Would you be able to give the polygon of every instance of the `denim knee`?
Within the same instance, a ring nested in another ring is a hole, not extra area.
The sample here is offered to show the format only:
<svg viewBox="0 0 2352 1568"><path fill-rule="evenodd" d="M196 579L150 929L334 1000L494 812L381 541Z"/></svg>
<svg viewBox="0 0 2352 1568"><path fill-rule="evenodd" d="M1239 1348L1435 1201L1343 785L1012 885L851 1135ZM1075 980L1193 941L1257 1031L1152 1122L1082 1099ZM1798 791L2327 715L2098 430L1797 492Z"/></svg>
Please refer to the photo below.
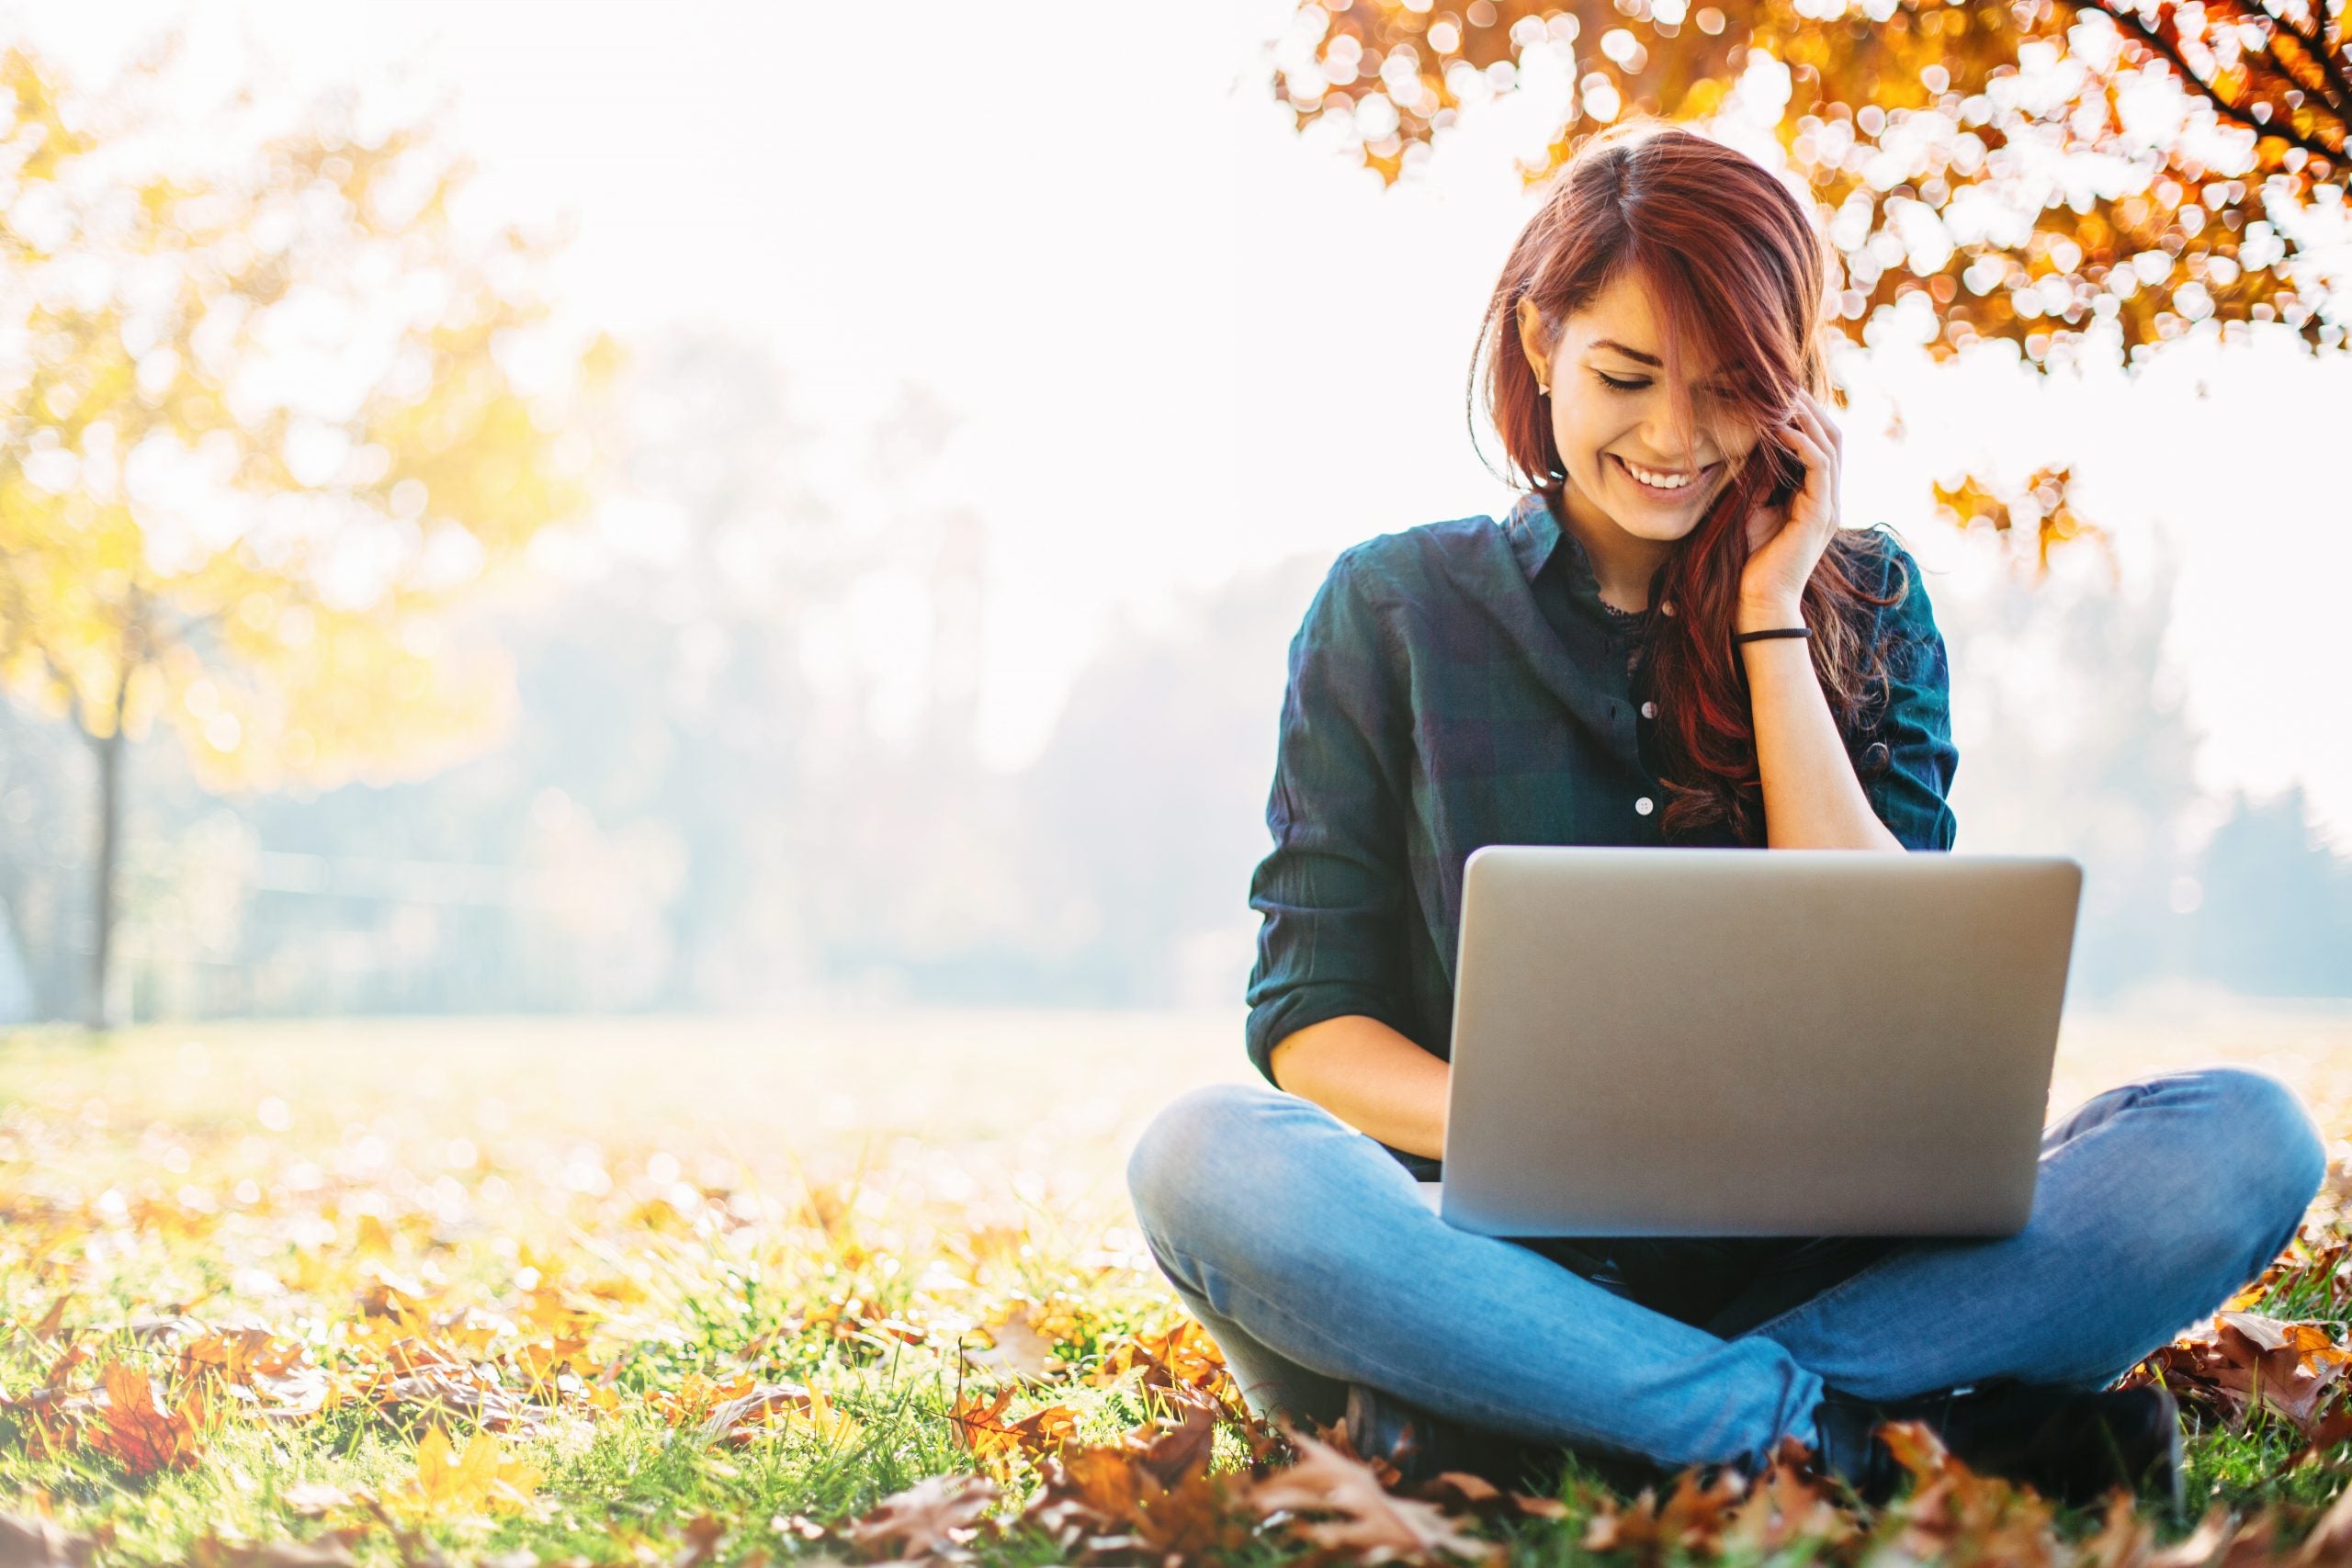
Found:
<svg viewBox="0 0 2352 1568"><path fill-rule="evenodd" d="M2210 1187L2223 1213L2216 1216L2243 1241L2252 1233L2270 1245L2262 1264L2291 1240L2325 1179L2328 1161L2325 1142L2295 1091L2279 1078L2254 1068L2215 1066L2195 1075L2213 1099L2210 1118L2204 1125Z"/></svg>
<svg viewBox="0 0 2352 1568"><path fill-rule="evenodd" d="M1161 1109L1146 1126L1125 1162L1125 1179L1134 1211L1148 1234L1182 1229L1185 1207L1216 1186L1232 1184L1237 1143L1283 1095L1270 1086L1229 1081L1189 1089Z"/></svg>

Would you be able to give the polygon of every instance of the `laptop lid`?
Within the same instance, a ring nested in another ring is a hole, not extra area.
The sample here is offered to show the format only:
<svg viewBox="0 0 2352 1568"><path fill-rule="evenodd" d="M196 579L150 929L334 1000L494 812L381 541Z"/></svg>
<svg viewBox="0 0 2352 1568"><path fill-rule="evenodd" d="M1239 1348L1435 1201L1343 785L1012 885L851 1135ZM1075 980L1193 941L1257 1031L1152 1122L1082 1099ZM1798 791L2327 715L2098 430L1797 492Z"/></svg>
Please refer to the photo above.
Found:
<svg viewBox="0 0 2352 1568"><path fill-rule="evenodd" d="M2029 1215L2083 874L2067 857L1843 851L1490 845L1467 857L1457 970L1441 1215L1461 1228L1496 1235L2007 1235Z"/></svg>

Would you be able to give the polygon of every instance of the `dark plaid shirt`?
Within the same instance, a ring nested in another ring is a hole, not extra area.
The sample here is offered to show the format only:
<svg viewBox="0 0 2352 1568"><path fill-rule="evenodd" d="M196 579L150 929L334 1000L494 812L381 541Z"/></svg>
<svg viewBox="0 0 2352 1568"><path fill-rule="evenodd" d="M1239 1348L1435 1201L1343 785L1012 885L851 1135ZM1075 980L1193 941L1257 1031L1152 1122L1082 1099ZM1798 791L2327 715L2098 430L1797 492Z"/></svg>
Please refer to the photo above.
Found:
<svg viewBox="0 0 2352 1568"><path fill-rule="evenodd" d="M1271 1082L1271 1050L1290 1032L1338 1015L1373 1016L1443 1058L1449 1056L1463 872L1469 854L1483 844L1661 845L1655 705L1673 699L1647 689L1643 632L1657 608L1628 617L1603 604L1584 547L1532 491L1499 524L1487 516L1430 524L1371 538L1340 552L1294 637L1267 817L1274 847L1254 871L1249 903L1263 916L1246 998L1248 1055ZM1916 562L1889 532L1871 530L1887 574L1867 586L1884 595L1901 568L1911 581L1904 603L1873 614L1892 684L1871 737L1887 747L1889 768L1863 786L1872 810L1909 850L1950 850L1956 826L1947 797L1958 759L1950 730L1947 655ZM1436 1163L1398 1155L1428 1176Z"/></svg>

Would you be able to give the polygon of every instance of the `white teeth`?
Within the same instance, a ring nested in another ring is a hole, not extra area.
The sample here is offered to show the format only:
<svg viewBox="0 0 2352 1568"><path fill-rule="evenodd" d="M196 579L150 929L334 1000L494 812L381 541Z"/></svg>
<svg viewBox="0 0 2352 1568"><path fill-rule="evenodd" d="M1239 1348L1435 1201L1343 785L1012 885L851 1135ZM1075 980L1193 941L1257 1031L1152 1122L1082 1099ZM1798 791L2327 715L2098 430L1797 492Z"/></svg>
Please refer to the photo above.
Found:
<svg viewBox="0 0 2352 1568"><path fill-rule="evenodd" d="M1621 461L1631 474L1654 488L1669 489L1679 489L1692 482L1690 475L1671 478L1641 468L1620 457Z"/></svg>

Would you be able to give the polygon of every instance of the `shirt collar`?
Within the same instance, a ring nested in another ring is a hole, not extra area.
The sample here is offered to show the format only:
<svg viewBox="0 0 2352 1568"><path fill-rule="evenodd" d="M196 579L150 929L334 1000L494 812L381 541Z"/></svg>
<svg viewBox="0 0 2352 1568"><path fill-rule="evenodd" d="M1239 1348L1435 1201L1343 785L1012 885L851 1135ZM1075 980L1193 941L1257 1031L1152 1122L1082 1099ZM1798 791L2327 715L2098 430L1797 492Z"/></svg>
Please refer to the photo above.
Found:
<svg viewBox="0 0 2352 1568"><path fill-rule="evenodd" d="M1557 548L1566 546L1574 575L1598 597L1597 579L1581 541L1562 527L1541 491L1526 491L1512 504L1503 525L1517 561L1526 579L1532 583Z"/></svg>

